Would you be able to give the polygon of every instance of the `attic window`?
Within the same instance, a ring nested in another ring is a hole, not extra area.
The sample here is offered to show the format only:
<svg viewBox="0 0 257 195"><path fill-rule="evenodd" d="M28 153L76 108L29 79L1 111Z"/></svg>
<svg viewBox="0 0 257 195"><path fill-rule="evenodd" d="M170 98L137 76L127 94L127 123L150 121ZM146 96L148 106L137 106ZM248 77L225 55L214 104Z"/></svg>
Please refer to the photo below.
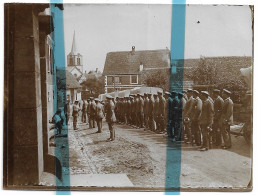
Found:
<svg viewBox="0 0 257 195"><path fill-rule="evenodd" d="M143 71L143 67L144 69L142 62L141 64L140 62L139 71Z"/></svg>

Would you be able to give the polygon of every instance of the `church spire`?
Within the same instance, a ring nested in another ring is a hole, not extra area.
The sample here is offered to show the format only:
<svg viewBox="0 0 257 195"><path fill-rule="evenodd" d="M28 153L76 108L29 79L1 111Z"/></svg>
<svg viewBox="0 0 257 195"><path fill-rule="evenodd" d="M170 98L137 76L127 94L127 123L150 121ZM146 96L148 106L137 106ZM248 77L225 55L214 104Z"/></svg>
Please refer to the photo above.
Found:
<svg viewBox="0 0 257 195"><path fill-rule="evenodd" d="M72 44L71 53L72 55L76 55L76 48L75 35L75 31L74 29L73 40Z"/></svg>

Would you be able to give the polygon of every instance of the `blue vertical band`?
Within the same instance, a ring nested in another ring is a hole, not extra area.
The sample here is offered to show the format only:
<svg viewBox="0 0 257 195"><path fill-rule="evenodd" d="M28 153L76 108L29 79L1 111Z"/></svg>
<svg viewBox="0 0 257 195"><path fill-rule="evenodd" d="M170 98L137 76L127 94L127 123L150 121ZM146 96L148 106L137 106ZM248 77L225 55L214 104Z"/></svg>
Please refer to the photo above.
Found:
<svg viewBox="0 0 257 195"><path fill-rule="evenodd" d="M66 103L66 88L61 90L60 84L66 86L65 62L65 57L64 34L63 11L62 0L50 0L50 5L51 13L53 21L53 31L52 36L53 44L53 56L55 71L53 75L54 86L54 90L57 91L56 101L54 103L55 113L57 108L62 108ZM61 175L61 179L56 179L56 190L58 195L70 195L70 184L69 161L69 150L68 137L65 139L55 138L55 156L61 161L55 163L55 168L56 174ZM67 137L68 135L68 125L63 127L64 130L67 129ZM62 82L58 82L57 78L61 78ZM58 98L58 96L63 97L65 98ZM63 71L57 71L61 69Z"/></svg>
<svg viewBox="0 0 257 195"><path fill-rule="evenodd" d="M186 1L187 0L172 0L172 14L171 37L171 58L170 81L170 91L182 92L183 89L184 59L185 31ZM175 195L180 194L180 184L181 162L181 142L173 142L167 139L166 164L166 179L165 183L166 195ZM182 113L180 113L181 116L177 116L176 119L173 119L179 127L182 132Z"/></svg>

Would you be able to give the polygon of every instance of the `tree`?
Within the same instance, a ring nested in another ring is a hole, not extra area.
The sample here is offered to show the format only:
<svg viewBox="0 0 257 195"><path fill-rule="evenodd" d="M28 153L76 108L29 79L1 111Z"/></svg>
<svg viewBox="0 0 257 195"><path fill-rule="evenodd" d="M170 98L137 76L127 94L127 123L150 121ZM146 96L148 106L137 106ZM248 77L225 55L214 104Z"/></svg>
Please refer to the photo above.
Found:
<svg viewBox="0 0 257 195"><path fill-rule="evenodd" d="M84 91L88 91L90 96L96 97L100 96L98 95L104 93L104 77L102 76L98 78L94 77L91 77L87 79L81 83L82 87L83 92Z"/></svg>
<svg viewBox="0 0 257 195"><path fill-rule="evenodd" d="M143 72L142 75L142 83L146 85L148 87L158 87L163 89L164 90L168 91L169 89L169 73L170 69L156 69L152 70L148 70Z"/></svg>

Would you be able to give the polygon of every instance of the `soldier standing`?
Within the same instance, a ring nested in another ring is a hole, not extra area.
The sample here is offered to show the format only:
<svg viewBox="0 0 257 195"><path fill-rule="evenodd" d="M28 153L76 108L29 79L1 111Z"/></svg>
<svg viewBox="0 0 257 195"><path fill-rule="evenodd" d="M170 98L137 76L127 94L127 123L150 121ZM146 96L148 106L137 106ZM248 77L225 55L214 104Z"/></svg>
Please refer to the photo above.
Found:
<svg viewBox="0 0 257 195"><path fill-rule="evenodd" d="M97 98L95 99L96 105L96 110L95 117L98 129L97 133L101 133L102 131L102 120L104 117L104 112L103 107L101 103L99 103L99 99Z"/></svg>
<svg viewBox="0 0 257 195"><path fill-rule="evenodd" d="M113 125L116 120L114 110L114 104L112 100L111 101L111 96L108 95L106 98L107 98L107 101L105 107L106 119L106 123L107 121L110 132L110 139L109 137L108 141L113 141L115 138L115 131L113 127Z"/></svg>
<svg viewBox="0 0 257 195"><path fill-rule="evenodd" d="M91 128L95 128L95 113L96 105L94 101L94 98L92 97L90 97L90 119L89 119L91 124Z"/></svg>
<svg viewBox="0 0 257 195"><path fill-rule="evenodd" d="M230 98L231 92L225 89L224 88L223 93L224 102L223 106L221 118L222 124L221 133L224 143L224 147L223 145L222 149L227 149L231 147L231 139L230 130L230 126L233 122L233 102Z"/></svg>
<svg viewBox="0 0 257 195"><path fill-rule="evenodd" d="M159 101L157 113L158 113L158 118L159 128L157 132L159 133L163 133L165 128L164 122L165 108L166 101L162 94L163 93L159 91L158 93L158 97Z"/></svg>
<svg viewBox="0 0 257 195"><path fill-rule="evenodd" d="M70 100L67 100L67 102L64 107L64 111L66 120L66 125L68 125L68 123L70 115Z"/></svg>
<svg viewBox="0 0 257 195"><path fill-rule="evenodd" d="M149 101L148 106L148 127L152 132L154 129L154 100L151 93L149 93L148 96Z"/></svg>
<svg viewBox="0 0 257 195"><path fill-rule="evenodd" d="M131 125L131 97L130 95L127 99L127 119L128 125Z"/></svg>
<svg viewBox="0 0 257 195"><path fill-rule="evenodd" d="M192 133L192 145L194 145L201 146L201 142L199 121L202 109L202 101L199 97L199 92L197 90L193 90L193 95L194 101L192 109L191 131Z"/></svg>
<svg viewBox="0 0 257 195"><path fill-rule="evenodd" d="M147 130L148 126L148 104L149 100L147 96L147 93L144 93L144 112L143 110L144 117L144 121L145 129L143 130Z"/></svg>
<svg viewBox="0 0 257 195"><path fill-rule="evenodd" d="M164 118L164 122L167 132L169 138L170 136L170 112L169 107L171 99L170 94L169 92L165 92L164 99L165 97L165 107Z"/></svg>
<svg viewBox="0 0 257 195"><path fill-rule="evenodd" d="M152 95L154 96L153 110L154 126L153 130L156 131L160 130L159 129L159 124L158 111L159 103L159 99L157 94Z"/></svg>
<svg viewBox="0 0 257 195"><path fill-rule="evenodd" d="M214 118L213 129L213 133L211 137L213 144L214 142L216 146L220 146L221 144L221 118L222 112L224 101L220 96L220 90L216 89L213 90L214 102Z"/></svg>
<svg viewBox="0 0 257 195"><path fill-rule="evenodd" d="M139 119L139 128L143 128L144 126L144 101L142 97L143 96L139 94L138 98L138 102L139 110L138 109L139 113L138 111Z"/></svg>
<svg viewBox="0 0 257 195"><path fill-rule="evenodd" d="M177 94L174 90L172 93L171 91L170 105L169 103L170 119L170 135L172 140L174 141L176 140L178 135L177 136L178 132L176 127L177 121L177 111L178 101L176 97Z"/></svg>
<svg viewBox="0 0 257 195"><path fill-rule="evenodd" d="M191 143L191 119L192 111L194 100L193 95L192 97L193 93L192 95L193 90L192 89L188 89L187 91L188 99L185 105L184 110L184 117L183 121L185 126L185 136L184 138L187 144Z"/></svg>
<svg viewBox="0 0 257 195"><path fill-rule="evenodd" d="M92 128L92 125L90 119L90 110L91 104L90 99L87 99L87 111L86 111L88 119L89 128Z"/></svg>
<svg viewBox="0 0 257 195"><path fill-rule="evenodd" d="M77 127L77 122L78 114L80 110L79 108L78 101L76 100L73 106L73 110L72 114L73 118L73 129L75 130L79 129Z"/></svg>
<svg viewBox="0 0 257 195"><path fill-rule="evenodd" d="M86 118L87 112L87 108L88 104L86 100L83 100L82 111L82 122L85 123L86 123L86 122L87 116Z"/></svg>
<svg viewBox="0 0 257 195"><path fill-rule="evenodd" d="M177 121L178 119L177 123L178 133L177 141L181 141L183 129L183 109L186 102L186 100L184 98L182 93L178 93L178 99L177 114Z"/></svg>
<svg viewBox="0 0 257 195"><path fill-rule="evenodd" d="M213 104L209 98L209 93L206 91L202 91L201 94L202 95L201 97L203 102L202 105L202 111L199 122L201 126L202 134L202 140L203 138L201 149L200 147L200 151L207 151L209 148L209 132L211 131L211 127L213 123L213 117L214 111Z"/></svg>

